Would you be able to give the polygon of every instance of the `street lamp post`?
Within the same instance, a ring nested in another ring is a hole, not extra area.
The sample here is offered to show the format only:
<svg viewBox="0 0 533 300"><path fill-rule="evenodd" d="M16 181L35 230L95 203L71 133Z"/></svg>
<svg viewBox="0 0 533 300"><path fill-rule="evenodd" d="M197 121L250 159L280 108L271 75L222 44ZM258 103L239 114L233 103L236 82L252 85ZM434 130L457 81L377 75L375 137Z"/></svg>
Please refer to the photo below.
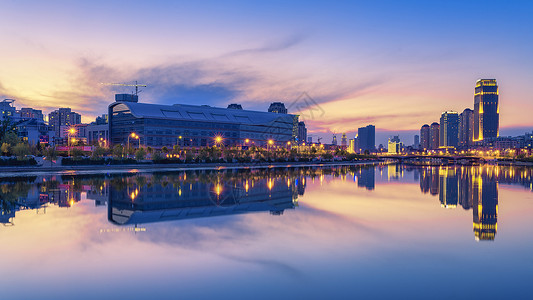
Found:
<svg viewBox="0 0 533 300"><path fill-rule="evenodd" d="M67 132L67 136L68 140L67 142L68 150L68 155L70 158L71 152L71 136L75 134L76 134L76 129L74 127L70 127Z"/></svg>
<svg viewBox="0 0 533 300"><path fill-rule="evenodd" d="M271 148L271 147L274 143L275 142L271 139L269 139L267 143L267 150L268 152Z"/></svg>
<svg viewBox="0 0 533 300"><path fill-rule="evenodd" d="M140 140L139 136L135 133L130 133L132 134L128 135L127 146L127 156L129 157L130 141L130 137L134 139L138 139L139 141L139 149L140 147Z"/></svg>

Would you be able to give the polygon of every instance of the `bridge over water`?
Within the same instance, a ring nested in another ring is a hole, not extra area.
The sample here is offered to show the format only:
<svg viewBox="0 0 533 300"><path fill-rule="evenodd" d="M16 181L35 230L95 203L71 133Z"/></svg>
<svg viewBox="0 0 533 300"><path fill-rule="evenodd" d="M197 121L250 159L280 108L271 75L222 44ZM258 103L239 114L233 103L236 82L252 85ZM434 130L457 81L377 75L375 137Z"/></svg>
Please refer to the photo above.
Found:
<svg viewBox="0 0 533 300"><path fill-rule="evenodd" d="M415 155L409 154L411 155L391 155L381 156L381 158L396 160L399 162L434 162L436 161L452 163L474 163L479 162L485 159L482 157L476 156L472 156L456 155L452 156L448 155Z"/></svg>

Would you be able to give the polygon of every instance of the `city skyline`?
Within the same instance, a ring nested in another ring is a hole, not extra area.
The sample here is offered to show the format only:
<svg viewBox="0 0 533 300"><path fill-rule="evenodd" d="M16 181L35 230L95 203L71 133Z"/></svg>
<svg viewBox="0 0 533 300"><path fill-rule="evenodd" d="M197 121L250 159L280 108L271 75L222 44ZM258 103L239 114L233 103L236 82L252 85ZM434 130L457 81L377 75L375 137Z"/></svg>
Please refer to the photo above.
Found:
<svg viewBox="0 0 533 300"><path fill-rule="evenodd" d="M370 124L376 125L376 144L384 143L387 137L400 134L402 140L411 140L422 124L435 122L442 111L472 108L472 83L481 78L497 78L501 89L500 135L518 135L530 130L533 124L527 114L533 107L523 87L531 80L529 55L533 44L522 38L529 35L531 4L512 3L502 7L497 1L471 2L426 3L416 1L399 4L394 2L343 4L334 7L319 3L285 4L281 10L278 3L249 4L236 2L226 5L215 4L202 6L165 2L127 4L116 2L103 6L103 2L64 5L60 2L6 2L0 16L0 25L6 47L1 50L0 97L16 99L16 106L32 107L48 112L61 107L70 107L84 116L82 122L86 123L105 112L115 93L132 92L127 88L100 85L104 82L138 82L149 85L140 93L140 102L157 104L198 103L224 107L231 103L239 103L246 109L265 111L271 102L282 101L289 107L306 92L325 113L319 118L300 111L291 111L308 117L305 121L310 133L331 141L331 132L346 132L352 138L357 128ZM471 43L479 30L494 33L497 39ZM124 22L119 15L128 15L131 22Z"/></svg>

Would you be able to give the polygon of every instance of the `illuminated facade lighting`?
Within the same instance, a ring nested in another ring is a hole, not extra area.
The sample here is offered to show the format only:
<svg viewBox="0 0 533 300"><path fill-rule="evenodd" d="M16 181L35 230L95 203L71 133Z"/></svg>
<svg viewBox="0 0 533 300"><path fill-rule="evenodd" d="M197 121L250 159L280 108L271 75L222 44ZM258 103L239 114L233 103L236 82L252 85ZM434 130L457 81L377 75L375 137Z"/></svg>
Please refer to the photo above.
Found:
<svg viewBox="0 0 533 300"><path fill-rule="evenodd" d="M497 83L495 79L479 79L476 83L474 98L474 124L473 141L480 141L486 138L494 138L499 136L499 92Z"/></svg>

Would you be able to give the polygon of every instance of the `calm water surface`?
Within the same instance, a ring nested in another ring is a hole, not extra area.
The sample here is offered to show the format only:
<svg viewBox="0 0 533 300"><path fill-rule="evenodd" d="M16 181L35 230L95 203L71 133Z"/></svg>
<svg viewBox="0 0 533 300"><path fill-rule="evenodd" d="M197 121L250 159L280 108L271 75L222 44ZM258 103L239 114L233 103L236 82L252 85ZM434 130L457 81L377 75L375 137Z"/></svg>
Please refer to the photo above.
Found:
<svg viewBox="0 0 533 300"><path fill-rule="evenodd" d="M231 299L420 298L532 298L533 260L533 169L514 167L407 167L399 165L378 165L367 167L307 168L78 175L41 175L0 179L1 214L0 219L1 299Z"/></svg>

